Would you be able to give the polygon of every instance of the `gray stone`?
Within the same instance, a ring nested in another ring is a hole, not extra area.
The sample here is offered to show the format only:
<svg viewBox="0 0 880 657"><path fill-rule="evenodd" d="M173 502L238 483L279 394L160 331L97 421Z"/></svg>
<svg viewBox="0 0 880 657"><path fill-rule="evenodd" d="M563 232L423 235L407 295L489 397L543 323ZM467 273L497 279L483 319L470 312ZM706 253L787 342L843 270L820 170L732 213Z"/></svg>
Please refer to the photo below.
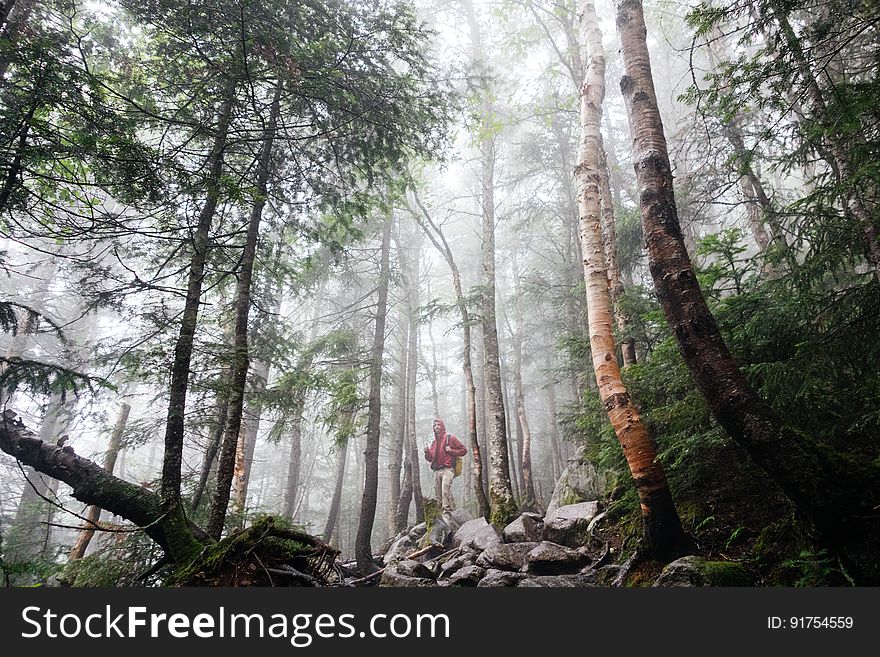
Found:
<svg viewBox="0 0 880 657"><path fill-rule="evenodd" d="M614 582L620 574L622 566L614 564L610 564L599 568L598 570L594 571L596 575L596 581L599 586L612 586Z"/></svg>
<svg viewBox="0 0 880 657"><path fill-rule="evenodd" d="M431 578L413 577L402 574L396 570L396 566L389 566L383 571L379 584L380 587L431 587L436 586L435 580Z"/></svg>
<svg viewBox="0 0 880 657"><path fill-rule="evenodd" d="M544 541L539 544L526 555L524 569L527 573L543 575L574 574L581 570L589 561L589 557L583 552L550 542Z"/></svg>
<svg viewBox="0 0 880 657"><path fill-rule="evenodd" d="M456 531L459 527L473 518L470 512L465 509L457 509L451 513L451 525Z"/></svg>
<svg viewBox="0 0 880 657"><path fill-rule="evenodd" d="M504 571L496 569L488 569L485 576L479 582L478 587L515 587L522 580L529 576L524 573Z"/></svg>
<svg viewBox="0 0 880 657"><path fill-rule="evenodd" d="M542 523L531 514L523 514L505 527L502 533L503 539L506 543L529 542L541 541Z"/></svg>
<svg viewBox="0 0 880 657"><path fill-rule="evenodd" d="M414 560L408 560L404 559L396 564L396 571L401 575L409 577L434 579L436 577L435 573L423 564Z"/></svg>
<svg viewBox="0 0 880 657"><path fill-rule="evenodd" d="M412 527L407 533L411 540L415 542L424 536L426 532L426 523L422 522Z"/></svg>
<svg viewBox="0 0 880 657"><path fill-rule="evenodd" d="M498 529L488 523L483 517L465 522L455 533L453 540L453 545L467 547L478 551L482 551L494 545L502 543L502 538Z"/></svg>
<svg viewBox="0 0 880 657"><path fill-rule="evenodd" d="M464 567L474 564L477 558L477 555L473 553L468 553L448 560L443 563L440 568L440 578L446 578L456 571Z"/></svg>
<svg viewBox="0 0 880 657"><path fill-rule="evenodd" d="M678 559L667 565L654 583L653 587L711 587L754 586L754 581L740 563L728 561L711 561L699 556L690 555Z"/></svg>
<svg viewBox="0 0 880 657"><path fill-rule="evenodd" d="M448 585L453 586L468 587L473 587L477 586L479 582L486 574L486 570L476 565L469 565L458 570L449 577L448 581Z"/></svg>
<svg viewBox="0 0 880 657"><path fill-rule="evenodd" d="M420 543L422 546L431 545L446 546L450 544L454 532L442 517L434 520L430 531L424 536Z"/></svg>
<svg viewBox="0 0 880 657"><path fill-rule="evenodd" d="M561 474L552 494L547 510L547 516L551 515L558 507L601 498L608 484L606 474L598 472L586 457L585 450L581 449L576 455L568 460L568 464Z"/></svg>
<svg viewBox="0 0 880 657"><path fill-rule="evenodd" d="M588 542L589 538L588 529L592 520L598 513L598 502L592 501L562 506L555 509L553 513L545 516L542 536L543 540L571 547L578 547Z"/></svg>
<svg viewBox="0 0 880 657"><path fill-rule="evenodd" d="M417 549L417 545L415 541L405 534L394 541L384 556L384 563L387 565L392 565L403 559Z"/></svg>
<svg viewBox="0 0 880 657"><path fill-rule="evenodd" d="M594 578L584 574L573 574L569 575L558 575L528 576L517 583L517 587L551 587L555 588L568 587L587 587L596 585Z"/></svg>
<svg viewBox="0 0 880 657"><path fill-rule="evenodd" d="M508 543L495 545L482 552L475 563L484 568L493 568L508 571L519 571L525 563L525 558L528 553L538 545L537 541L527 543Z"/></svg>

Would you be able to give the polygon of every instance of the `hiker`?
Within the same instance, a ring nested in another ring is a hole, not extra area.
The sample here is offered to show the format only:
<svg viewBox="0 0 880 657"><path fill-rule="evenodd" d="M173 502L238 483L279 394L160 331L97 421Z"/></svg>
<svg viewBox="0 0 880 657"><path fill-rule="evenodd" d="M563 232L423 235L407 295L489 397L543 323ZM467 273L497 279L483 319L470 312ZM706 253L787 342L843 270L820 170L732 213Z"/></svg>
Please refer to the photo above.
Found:
<svg viewBox="0 0 880 657"><path fill-rule="evenodd" d="M435 498L440 502L442 513L447 515L456 509L452 493L452 486L453 480L456 475L456 458L464 457L467 453L467 449L453 434L447 434L445 426L442 420L438 418L433 421L434 441L424 447L424 456L431 464L431 468L434 472L434 480Z"/></svg>

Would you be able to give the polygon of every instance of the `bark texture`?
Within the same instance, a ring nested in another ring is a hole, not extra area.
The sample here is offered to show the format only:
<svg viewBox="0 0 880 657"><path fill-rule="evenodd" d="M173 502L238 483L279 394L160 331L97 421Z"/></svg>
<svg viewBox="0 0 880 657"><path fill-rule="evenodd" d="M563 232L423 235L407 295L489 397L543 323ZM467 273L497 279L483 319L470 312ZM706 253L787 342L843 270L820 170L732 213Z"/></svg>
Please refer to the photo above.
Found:
<svg viewBox="0 0 880 657"><path fill-rule="evenodd" d="M272 151L280 109L280 102L282 87L279 81L276 86L270 109L270 114L263 137L257 165L256 196L251 210L236 288L235 311L234 355L226 431L221 449L217 473L217 485L211 507L207 529L208 534L218 540L222 534L228 506L236 453L243 413L245 388L249 366L248 324L251 302L251 288L262 214L266 203Z"/></svg>
<svg viewBox="0 0 880 657"><path fill-rule="evenodd" d="M619 1L617 22L625 69L621 87L625 98L633 140L635 168L639 186L640 205L649 254L649 266L663 310L691 374L719 424L735 439L781 488L825 543L835 549L858 582L873 583L880 581L875 550L880 529L876 513L880 489L880 473L871 464L857 464L843 458L817 442L787 426L747 382L728 349L703 296L686 251L676 209L670 163L653 84L642 5L639 0Z"/></svg>
<svg viewBox="0 0 880 657"><path fill-rule="evenodd" d="M370 386L368 402L368 416L366 445L364 453L365 465L364 487L355 545L355 555L358 567L364 573L374 570L375 566L372 555L371 540L377 505L381 410L382 357L384 352L385 328L388 300L388 289L390 274L390 247L392 220L390 216L385 221L382 234L378 296L370 368Z"/></svg>
<svg viewBox="0 0 880 657"><path fill-rule="evenodd" d="M583 2L583 18L587 43L588 63L580 101L581 131L580 159L576 171L579 188L580 234L582 247L592 361L600 397L623 450L639 496L642 517L649 551L663 557L675 556L687 544L654 443L623 383L616 355L611 304L606 266L606 253L602 238L600 193L601 189L601 118L605 92L605 57L594 2Z"/></svg>

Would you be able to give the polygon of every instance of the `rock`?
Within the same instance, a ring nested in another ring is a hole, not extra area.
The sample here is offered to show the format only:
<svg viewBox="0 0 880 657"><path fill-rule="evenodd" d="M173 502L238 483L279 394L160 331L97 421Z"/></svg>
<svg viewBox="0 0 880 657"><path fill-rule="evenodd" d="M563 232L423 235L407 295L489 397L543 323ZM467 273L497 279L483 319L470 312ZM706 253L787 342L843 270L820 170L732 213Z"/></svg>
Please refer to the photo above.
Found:
<svg viewBox="0 0 880 657"><path fill-rule="evenodd" d="M552 587L556 588L565 587L581 587L596 586L595 578L585 574L573 574L569 575L558 575L528 576L518 582L517 587Z"/></svg>
<svg viewBox="0 0 880 657"><path fill-rule="evenodd" d="M426 523L422 522L412 527L407 533L412 541L416 542L425 535L426 531Z"/></svg>
<svg viewBox="0 0 880 657"><path fill-rule="evenodd" d="M397 571L396 565L386 567L381 577L379 584L380 587L431 587L436 586L435 580L431 578L413 577L405 575Z"/></svg>
<svg viewBox="0 0 880 657"><path fill-rule="evenodd" d="M404 559L396 564L396 572L403 576L417 578L425 578L432 579L436 578L436 574L423 564L413 560Z"/></svg>
<svg viewBox="0 0 880 657"><path fill-rule="evenodd" d="M678 559L667 565L654 583L653 587L707 587L754 586L754 582L749 574L739 563L728 561L710 561L701 556L690 555Z"/></svg>
<svg viewBox="0 0 880 657"><path fill-rule="evenodd" d="M392 565L406 557L417 549L417 544L409 535L405 534L394 541L384 556L384 563L387 565Z"/></svg>
<svg viewBox="0 0 880 657"><path fill-rule="evenodd" d="M480 551L486 550L493 545L502 543L502 538L498 529L488 523L483 517L465 522L455 533L453 539L453 545L466 547Z"/></svg>
<svg viewBox="0 0 880 657"><path fill-rule="evenodd" d="M448 560L441 565L440 570L440 578L447 578L456 571L464 567L474 564L477 558L477 555L473 553L468 553Z"/></svg>
<svg viewBox="0 0 880 657"><path fill-rule="evenodd" d="M590 559L586 554L577 550L550 542L545 541L540 543L526 555L524 569L527 573L540 575L574 574L583 568Z"/></svg>
<svg viewBox="0 0 880 657"><path fill-rule="evenodd" d="M473 516L465 509L457 509L451 513L451 525L455 531L465 523L473 519Z"/></svg>
<svg viewBox="0 0 880 657"><path fill-rule="evenodd" d="M487 569L492 568L507 571L519 571L525 563L525 558L528 553L538 545L537 541L527 543L504 543L492 546L483 552L477 559L476 564Z"/></svg>
<svg viewBox="0 0 880 657"><path fill-rule="evenodd" d="M541 541L542 523L531 514L523 514L505 527L502 533L503 540L508 543L527 542Z"/></svg>
<svg viewBox="0 0 880 657"><path fill-rule="evenodd" d="M592 501L562 506L555 509L553 513L545 517L542 535L543 540L571 547L578 547L588 542L589 537L588 528L592 520L598 513L598 502Z"/></svg>
<svg viewBox="0 0 880 657"><path fill-rule="evenodd" d="M596 576L596 582L598 586L612 586L614 582L620 574L622 566L615 564L610 564L599 568L598 570L594 571Z"/></svg>
<svg viewBox="0 0 880 657"><path fill-rule="evenodd" d="M458 570L449 577L448 581L448 585L453 586L468 587L473 587L477 586L479 582L486 574L486 570L476 565L470 565Z"/></svg>
<svg viewBox="0 0 880 657"><path fill-rule="evenodd" d="M421 546L433 545L444 546L450 545L454 532L443 518L436 518L432 523L430 531L425 534L419 544Z"/></svg>
<svg viewBox="0 0 880 657"><path fill-rule="evenodd" d="M608 485L607 478L603 473L599 473L586 457L585 450L581 449L574 457L570 458L555 487L547 511L547 516L551 515L558 507L588 501L598 500Z"/></svg>
<svg viewBox="0 0 880 657"><path fill-rule="evenodd" d="M484 577L479 582L478 587L515 587L522 580L529 576L524 573L518 572L512 572L495 569L488 569Z"/></svg>

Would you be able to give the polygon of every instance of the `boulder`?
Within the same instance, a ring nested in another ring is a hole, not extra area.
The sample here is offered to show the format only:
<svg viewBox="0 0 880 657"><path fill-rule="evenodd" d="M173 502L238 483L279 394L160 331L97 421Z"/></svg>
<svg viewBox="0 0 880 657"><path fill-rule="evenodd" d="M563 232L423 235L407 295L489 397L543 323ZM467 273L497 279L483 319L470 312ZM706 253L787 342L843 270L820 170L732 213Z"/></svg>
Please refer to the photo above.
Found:
<svg viewBox="0 0 880 657"><path fill-rule="evenodd" d="M419 544L423 546L431 545L446 546L450 544L454 532L443 518L439 517L432 522L430 530L423 537Z"/></svg>
<svg viewBox="0 0 880 657"><path fill-rule="evenodd" d="M543 575L573 574L578 572L590 561L586 553L565 546L545 541L540 543L526 555L523 569L530 574Z"/></svg>
<svg viewBox="0 0 880 657"><path fill-rule="evenodd" d="M537 541L527 543L504 543L492 546L481 553L477 559L476 564L487 569L492 568L504 571L519 571L525 563L525 558L528 553L538 545Z"/></svg>
<svg viewBox="0 0 880 657"><path fill-rule="evenodd" d="M529 576L520 572L510 572L492 568L487 570L485 575L479 582L478 587L515 587L522 580Z"/></svg>
<svg viewBox="0 0 880 657"><path fill-rule="evenodd" d="M445 561L440 567L440 578L448 578L451 574L464 567L474 564L477 558L477 555L473 553L466 553Z"/></svg>
<svg viewBox="0 0 880 657"><path fill-rule="evenodd" d="M595 571L596 577L596 584L599 586L613 586L614 582L619 576L622 569L622 565L613 564L600 567Z"/></svg>
<svg viewBox="0 0 880 657"><path fill-rule="evenodd" d="M558 575L528 576L518 582L517 587L551 587L555 588L568 587L587 587L596 585L595 578L587 574L572 574L568 575Z"/></svg>
<svg viewBox="0 0 880 657"><path fill-rule="evenodd" d="M450 523L454 530L456 530L465 523L473 519L473 517L470 512L465 509L457 509L451 513L451 521Z"/></svg>
<svg viewBox="0 0 880 657"><path fill-rule="evenodd" d="M382 574L379 584L380 587L431 587L436 586L435 580L427 577L411 577L398 572L396 565L386 567Z"/></svg>
<svg viewBox="0 0 880 657"><path fill-rule="evenodd" d="M387 565L392 565L403 559L417 549L417 543L409 535L405 534L394 541L384 556L384 563Z"/></svg>
<svg viewBox="0 0 880 657"><path fill-rule="evenodd" d="M501 535L497 528L490 524L483 517L465 522L455 533L453 539L453 545L469 548L479 551L485 550L492 546L503 542Z"/></svg>
<svg viewBox="0 0 880 657"><path fill-rule="evenodd" d="M423 564L417 561L404 559L397 563L395 569L397 573L406 577L421 578L435 579L436 574Z"/></svg>
<svg viewBox="0 0 880 657"><path fill-rule="evenodd" d="M422 522L414 526L407 532L406 532L410 539L416 542L424 536L426 532L426 523Z"/></svg>
<svg viewBox="0 0 880 657"><path fill-rule="evenodd" d="M754 586L754 581L744 568L739 563L728 561L711 561L699 556L690 555L678 559L667 565L654 583L653 587L713 587Z"/></svg>
<svg viewBox="0 0 880 657"><path fill-rule="evenodd" d="M486 570L476 565L470 565L462 568L453 573L449 578L447 584L450 586L469 587L473 587L477 586L479 582L486 574Z"/></svg>
<svg viewBox="0 0 880 657"><path fill-rule="evenodd" d="M571 547L578 547L588 542L589 536L588 528L591 522L598 514L598 502L591 501L557 507L553 512L545 517L542 535L543 540Z"/></svg>
<svg viewBox="0 0 880 657"><path fill-rule="evenodd" d="M583 447L576 455L568 460L568 464L561 474L552 494L550 502L547 508L547 516L551 515L558 507L588 501L596 500L601 497L608 484L606 475L600 472L589 462Z"/></svg>
<svg viewBox="0 0 880 657"><path fill-rule="evenodd" d="M531 514L523 514L505 527L502 533L503 540L508 543L529 542L541 541L542 521Z"/></svg>

